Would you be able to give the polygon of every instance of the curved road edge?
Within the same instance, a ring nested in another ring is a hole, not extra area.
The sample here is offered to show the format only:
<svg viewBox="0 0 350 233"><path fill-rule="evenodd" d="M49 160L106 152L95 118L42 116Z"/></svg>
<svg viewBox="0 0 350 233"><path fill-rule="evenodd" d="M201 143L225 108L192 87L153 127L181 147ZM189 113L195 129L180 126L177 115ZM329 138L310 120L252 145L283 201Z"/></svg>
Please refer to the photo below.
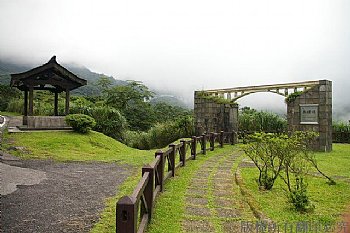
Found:
<svg viewBox="0 0 350 233"><path fill-rule="evenodd" d="M0 128L4 127L7 121L6 117L1 115L0 116Z"/></svg>

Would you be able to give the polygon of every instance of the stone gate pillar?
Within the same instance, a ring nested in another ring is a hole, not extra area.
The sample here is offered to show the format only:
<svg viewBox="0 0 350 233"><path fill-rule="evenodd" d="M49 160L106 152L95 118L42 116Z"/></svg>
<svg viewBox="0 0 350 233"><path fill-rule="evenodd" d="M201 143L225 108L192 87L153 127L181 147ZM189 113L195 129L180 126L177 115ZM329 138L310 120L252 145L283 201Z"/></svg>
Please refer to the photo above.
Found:
<svg viewBox="0 0 350 233"><path fill-rule="evenodd" d="M226 132L232 132L233 130L238 131L238 105L235 103L229 103L229 100L225 100L220 101L220 98L210 98L213 96L204 96L200 94L202 93L196 90L194 98L194 115L195 131L196 135L200 135L204 133L225 131Z"/></svg>
<svg viewBox="0 0 350 233"><path fill-rule="evenodd" d="M303 91L299 96L296 96L294 100L287 102L287 108L288 130L291 131L313 131L319 133L319 137L317 141L313 146L315 150L328 152L332 150L332 82L328 80L320 80L318 85L316 85L308 90Z"/></svg>

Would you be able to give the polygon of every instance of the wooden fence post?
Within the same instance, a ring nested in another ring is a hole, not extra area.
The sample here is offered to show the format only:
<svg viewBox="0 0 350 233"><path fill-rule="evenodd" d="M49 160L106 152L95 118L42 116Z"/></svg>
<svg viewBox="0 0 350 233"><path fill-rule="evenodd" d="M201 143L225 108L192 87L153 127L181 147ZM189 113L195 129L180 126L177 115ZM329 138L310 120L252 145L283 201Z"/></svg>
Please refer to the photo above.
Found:
<svg viewBox="0 0 350 233"><path fill-rule="evenodd" d="M231 134L231 145L234 145L236 143L235 140L235 131L232 131Z"/></svg>
<svg viewBox="0 0 350 233"><path fill-rule="evenodd" d="M135 201L131 197L127 196L124 196L117 202L116 207L116 232L119 233L136 233L137 231L137 207Z"/></svg>
<svg viewBox="0 0 350 233"><path fill-rule="evenodd" d="M206 134L203 134L201 139L202 141L202 147L203 155L206 155Z"/></svg>
<svg viewBox="0 0 350 233"><path fill-rule="evenodd" d="M193 160L197 159L196 158L196 154L197 142L197 137L195 136L192 137L191 146L191 156L193 156Z"/></svg>
<svg viewBox="0 0 350 233"><path fill-rule="evenodd" d="M221 131L220 134L220 147L223 148L224 146L224 131Z"/></svg>
<svg viewBox="0 0 350 233"><path fill-rule="evenodd" d="M170 144L169 147L173 149L172 150L169 155L168 165L168 171L172 170L172 177L176 176L175 175L175 163L176 149L176 145L174 144ZM170 163L171 165L170 167L169 165Z"/></svg>
<svg viewBox="0 0 350 233"><path fill-rule="evenodd" d="M182 146L180 148L180 161L182 162L182 166L185 166L186 158L186 140L180 140L180 143L182 143Z"/></svg>
<svg viewBox="0 0 350 233"><path fill-rule="evenodd" d="M214 133L210 133L209 137L210 145L210 151L214 151L215 141L215 134Z"/></svg>
<svg viewBox="0 0 350 233"><path fill-rule="evenodd" d="M144 196L147 208L146 210L143 206L142 206L140 214L141 214L141 219L145 212L146 213L148 214L148 222L152 221L151 220L152 215L153 211L153 201L154 183L154 168L153 168L149 165L147 165L142 167L142 175L147 172L149 172L149 178L146 186L144 190Z"/></svg>
<svg viewBox="0 0 350 233"><path fill-rule="evenodd" d="M155 184L156 186L160 185L160 192L164 191L163 190L164 178L164 155L163 151L160 150L155 153L155 157L160 156L160 161L156 168L156 171L158 175L159 176L155 177Z"/></svg>

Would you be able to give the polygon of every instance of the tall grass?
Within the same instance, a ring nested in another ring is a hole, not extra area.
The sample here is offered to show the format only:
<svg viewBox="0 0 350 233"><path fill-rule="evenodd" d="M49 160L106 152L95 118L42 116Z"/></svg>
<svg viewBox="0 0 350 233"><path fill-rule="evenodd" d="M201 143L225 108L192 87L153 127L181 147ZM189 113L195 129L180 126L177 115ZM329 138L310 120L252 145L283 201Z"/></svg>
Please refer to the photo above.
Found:
<svg viewBox="0 0 350 233"><path fill-rule="evenodd" d="M342 143L350 143L350 122L348 123L347 123L339 121L337 122L333 122L332 126L333 128L333 142Z"/></svg>
<svg viewBox="0 0 350 233"><path fill-rule="evenodd" d="M123 142L129 146L135 148L146 150L154 148L161 148L178 139L192 136L194 131L193 122L192 117L183 117L173 121L169 121L162 123L158 123L155 125L147 132L125 131Z"/></svg>
<svg viewBox="0 0 350 233"><path fill-rule="evenodd" d="M250 110L248 111L242 111L239 115L239 130L250 131L255 131L276 132L285 131L287 128L287 120L278 115L277 114L263 111Z"/></svg>
<svg viewBox="0 0 350 233"><path fill-rule="evenodd" d="M343 122L339 121L335 122L334 121L332 125L333 127L333 132L350 132L350 123Z"/></svg>

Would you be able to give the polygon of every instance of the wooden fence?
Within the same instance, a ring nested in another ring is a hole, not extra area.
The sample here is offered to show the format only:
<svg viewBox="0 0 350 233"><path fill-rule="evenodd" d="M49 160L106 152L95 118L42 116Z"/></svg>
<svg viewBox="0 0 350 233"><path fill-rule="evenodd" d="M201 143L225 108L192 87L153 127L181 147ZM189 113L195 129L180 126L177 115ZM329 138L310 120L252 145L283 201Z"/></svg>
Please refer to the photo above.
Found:
<svg viewBox="0 0 350 233"><path fill-rule="evenodd" d="M116 233L140 233L144 232L152 217L155 200L160 192L164 191L164 183L170 178L175 176L175 171L179 168L185 166L188 160L195 160L197 155L201 154L205 155L207 150L213 151L216 147L222 147L226 144L235 144L238 138L236 132L222 132L216 133L204 134L198 137L194 136L189 140L181 140L179 144L173 144L169 145L169 149L165 151L157 151L155 154L155 160L150 164L142 167L142 177L131 196L124 196L118 200L116 208ZM190 153L187 156L188 148Z"/></svg>
<svg viewBox="0 0 350 233"><path fill-rule="evenodd" d="M217 147L222 147L226 144L235 144L239 140L252 133L247 131L235 132L225 132L221 131L220 133L214 133L204 134L198 137L194 136L188 140L182 140L177 144L170 144L166 151L156 151L155 158L151 164L142 167L142 177L131 196L124 196L118 200L116 208L116 233L143 233L151 219L155 201L159 193L163 191L165 182L170 178L175 176L175 171L181 167L185 166L188 160L195 160L197 155L201 154L205 155L208 149L212 151ZM350 132L333 132L333 142L350 143Z"/></svg>

